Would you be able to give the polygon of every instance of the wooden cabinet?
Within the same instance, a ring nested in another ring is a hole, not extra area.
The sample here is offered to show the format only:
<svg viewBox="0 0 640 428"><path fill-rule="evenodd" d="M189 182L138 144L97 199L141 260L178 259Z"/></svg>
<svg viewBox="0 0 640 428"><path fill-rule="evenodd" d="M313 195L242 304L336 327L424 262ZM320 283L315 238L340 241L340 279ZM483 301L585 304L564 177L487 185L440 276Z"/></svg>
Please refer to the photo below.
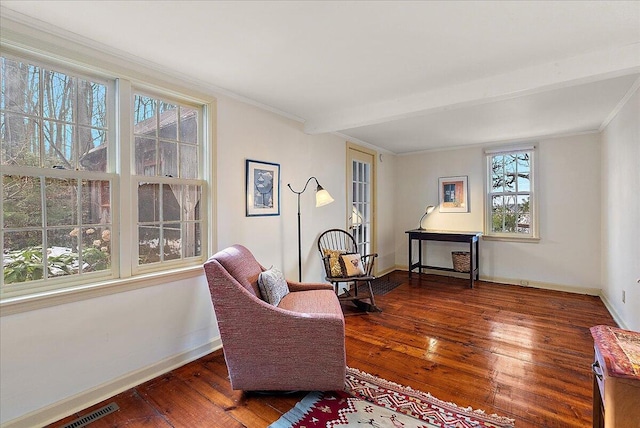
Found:
<svg viewBox="0 0 640 428"><path fill-rule="evenodd" d="M593 428L640 428L640 333L607 326L597 326L590 329L594 340L594 360L592 367L594 376L593 387Z"/></svg>

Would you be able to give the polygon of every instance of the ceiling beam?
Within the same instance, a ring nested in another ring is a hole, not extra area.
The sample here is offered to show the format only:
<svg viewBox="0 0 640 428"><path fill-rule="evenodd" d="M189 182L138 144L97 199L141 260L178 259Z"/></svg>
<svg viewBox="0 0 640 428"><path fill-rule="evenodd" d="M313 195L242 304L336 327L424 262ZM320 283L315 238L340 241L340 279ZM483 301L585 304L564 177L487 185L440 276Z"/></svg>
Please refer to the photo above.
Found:
<svg viewBox="0 0 640 428"><path fill-rule="evenodd" d="M571 57L564 60L526 68L490 77L441 88L405 97L332 112L326 115L307 119L304 126L304 131L309 134L318 134L326 132L333 132L429 114L441 111L473 106L567 87L574 86L636 73L640 73L640 42L623 47Z"/></svg>

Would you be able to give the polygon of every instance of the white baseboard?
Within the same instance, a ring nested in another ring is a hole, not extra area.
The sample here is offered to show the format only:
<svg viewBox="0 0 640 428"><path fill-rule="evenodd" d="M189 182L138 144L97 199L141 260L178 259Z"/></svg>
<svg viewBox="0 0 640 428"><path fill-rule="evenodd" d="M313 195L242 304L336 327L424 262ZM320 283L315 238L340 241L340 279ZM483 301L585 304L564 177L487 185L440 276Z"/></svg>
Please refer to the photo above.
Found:
<svg viewBox="0 0 640 428"><path fill-rule="evenodd" d="M390 273L396 270L398 270L398 268L397 266L393 266L389 268L388 268L376 273L376 277L381 277Z"/></svg>
<svg viewBox="0 0 640 428"><path fill-rule="evenodd" d="M222 347L221 339L219 337L194 349L186 351L125 375L93 388L29 413L20 417L1 424L1 428L16 428L44 426L57 421L116 395L206 355Z"/></svg>
<svg viewBox="0 0 640 428"><path fill-rule="evenodd" d="M629 328L624 321L617 312L614 307L603 293L600 293L599 297L600 297L604 304L607 309L620 328L629 330Z"/></svg>
<svg viewBox="0 0 640 428"><path fill-rule="evenodd" d="M567 292L597 296L601 296L601 289L577 286L573 286L535 281L526 281L526 284L523 284L521 279L517 279L485 276L480 275L480 280L488 282L521 286ZM467 273L462 273L437 270L423 269L423 273L440 275L468 279L469 277ZM396 269L399 270L408 271L408 266L396 265Z"/></svg>
<svg viewBox="0 0 640 428"><path fill-rule="evenodd" d="M598 288L593 288L550 283L534 281L528 281L524 285L520 279L515 279L496 277L485 277L481 276L479 280L490 282L513 285L535 288L566 292L596 296L600 296L602 290Z"/></svg>

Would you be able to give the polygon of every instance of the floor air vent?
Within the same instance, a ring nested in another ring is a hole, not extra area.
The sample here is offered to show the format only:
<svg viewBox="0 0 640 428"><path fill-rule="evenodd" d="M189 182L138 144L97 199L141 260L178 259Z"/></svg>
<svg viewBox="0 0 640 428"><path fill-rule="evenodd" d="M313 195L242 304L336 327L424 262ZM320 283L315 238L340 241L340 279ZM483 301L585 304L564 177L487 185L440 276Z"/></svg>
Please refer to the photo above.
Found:
<svg viewBox="0 0 640 428"><path fill-rule="evenodd" d="M89 424L94 421L103 417L120 409L117 404L114 402L108 405L96 410L91 413L79 418L78 419L67 424L60 428L78 428L83 427Z"/></svg>

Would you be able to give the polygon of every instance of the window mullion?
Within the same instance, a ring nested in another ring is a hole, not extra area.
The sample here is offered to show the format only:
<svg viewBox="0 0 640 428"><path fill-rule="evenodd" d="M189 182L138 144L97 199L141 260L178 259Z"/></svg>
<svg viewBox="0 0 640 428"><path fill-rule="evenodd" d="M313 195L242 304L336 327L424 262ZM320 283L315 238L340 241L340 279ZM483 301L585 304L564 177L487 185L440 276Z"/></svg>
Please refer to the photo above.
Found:
<svg viewBox="0 0 640 428"><path fill-rule="evenodd" d="M133 141L131 100L133 96L131 82L118 78L117 83L116 129L120 132L117 132L116 150L118 154L117 171L120 177L119 190L114 196L118 203L118 218L114 220L114 229L119 230L122 237L130 237L130 239L119 239L118 263L121 278L131 277L133 273L134 257L133 247L137 242L138 233L135 225L138 217L137 206L134 202L134 197L137 193L137 183L132 178L133 159L132 152Z"/></svg>
<svg viewBox="0 0 640 428"><path fill-rule="evenodd" d="M42 277L43 279L48 277L48 259L47 248L49 248L48 244L47 223L47 215L46 192L46 178L40 175L39 180L41 204L41 226L40 230L42 242Z"/></svg>

